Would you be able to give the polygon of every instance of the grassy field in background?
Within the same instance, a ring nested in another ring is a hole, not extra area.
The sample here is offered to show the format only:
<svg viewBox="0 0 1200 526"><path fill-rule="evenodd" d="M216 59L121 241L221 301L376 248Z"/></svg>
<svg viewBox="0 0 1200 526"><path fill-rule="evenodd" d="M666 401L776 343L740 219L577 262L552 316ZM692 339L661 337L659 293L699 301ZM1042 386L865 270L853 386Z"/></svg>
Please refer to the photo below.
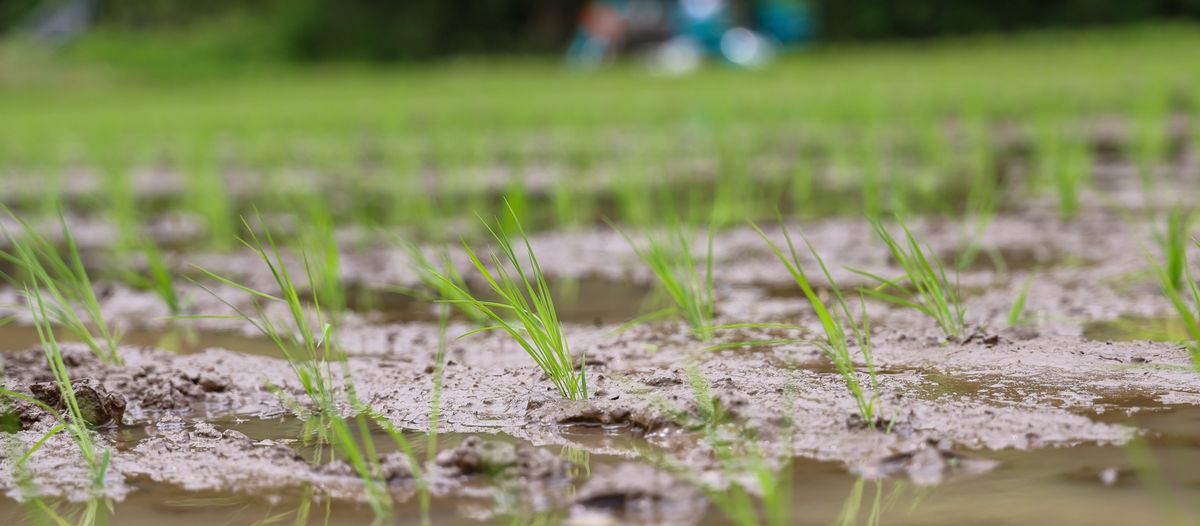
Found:
<svg viewBox="0 0 1200 526"><path fill-rule="evenodd" d="M890 118L936 111L979 111L1017 116L1038 112L1123 111L1170 90L1194 91L1200 67L1185 58L1186 51L1200 48L1200 28L1184 25L1158 25L1108 30L1036 33L917 43L814 49L788 55L765 71L748 72L712 65L696 74L680 78L652 78L634 63L589 75L572 74L555 61L462 62L388 70L351 66L329 66L301 69L264 65L261 75L242 68L228 75L207 73L156 80L153 70L122 69L64 59L40 68L54 72L22 78L20 68L10 69L0 90L6 140L34 133L73 135L107 131L111 125L130 130L163 131L289 129L299 133L366 126L380 130L424 131L441 126L475 128L620 125L662 126L694 120L772 122L801 119ZM39 67L11 57L16 66Z"/></svg>
<svg viewBox="0 0 1200 526"><path fill-rule="evenodd" d="M380 217L401 202L416 215L469 216L498 207L497 190L521 209L536 179L559 215L531 225L595 222L600 215L637 224L660 203L646 185L657 180L703 182L707 187L673 200L710 200L725 223L770 216L775 208L813 213L958 210L986 207L1001 175L992 168L1003 149L994 132L1001 125L1015 126L1033 149L1034 189L1059 193L1064 217L1074 213L1089 161L1086 124L1099 117L1118 117L1131 131L1126 148L1148 166L1163 161L1169 116L1192 112L1200 91L1200 66L1187 59L1187 50L1200 49L1200 26L1161 24L1117 29L1035 33L913 43L817 48L785 56L764 71L741 71L714 64L685 77L657 78L634 60L591 75L573 74L555 60L465 61L385 69L346 64L301 68L272 64L214 74L211 65L184 76L175 68L189 59L183 51L168 73L133 60L96 61L96 55L73 49L53 61L10 44L2 56L13 65L0 83L0 170L19 179L32 172L53 175L84 166L107 174L108 208L130 202L130 170L162 163L185 173L192 192L182 205L222 225L236 224L236 214L267 203L252 196L228 204L219 179L233 172L274 175L240 179L264 194L296 192L289 170L315 174L317 184L299 192L326 199L339 222L351 216L368 223L410 222L414 217ZM38 184L35 192L56 192L59 184ZM598 187L611 194L590 204ZM762 183L757 191L744 183L746 176ZM434 203L446 191L458 193Z"/></svg>

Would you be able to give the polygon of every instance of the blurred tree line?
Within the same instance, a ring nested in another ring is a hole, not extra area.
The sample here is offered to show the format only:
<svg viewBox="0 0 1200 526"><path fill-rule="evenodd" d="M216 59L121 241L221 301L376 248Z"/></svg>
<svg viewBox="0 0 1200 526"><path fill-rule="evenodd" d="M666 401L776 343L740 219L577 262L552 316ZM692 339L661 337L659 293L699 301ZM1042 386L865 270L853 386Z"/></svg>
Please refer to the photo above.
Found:
<svg viewBox="0 0 1200 526"><path fill-rule="evenodd" d="M0 31L10 30L38 11L61 2L88 2L93 8L99 26L115 32L128 31L171 30L216 20L231 13L253 20L253 38L268 41L273 52L293 60L355 59L378 61L419 59L457 54L546 53L562 51L574 31L579 11L587 0L0 0ZM903 0L809 0L818 29L818 39L829 41L922 37L1031 28L1127 23L1152 18L1200 18L1200 0ZM766 0L730 0L737 5Z"/></svg>
<svg viewBox="0 0 1200 526"><path fill-rule="evenodd" d="M828 40L852 40L923 37L945 35L1008 31L1017 29L1121 24L1156 18L1181 18L1200 19L1200 0L910 0L898 1L876 0L817 0L821 35Z"/></svg>

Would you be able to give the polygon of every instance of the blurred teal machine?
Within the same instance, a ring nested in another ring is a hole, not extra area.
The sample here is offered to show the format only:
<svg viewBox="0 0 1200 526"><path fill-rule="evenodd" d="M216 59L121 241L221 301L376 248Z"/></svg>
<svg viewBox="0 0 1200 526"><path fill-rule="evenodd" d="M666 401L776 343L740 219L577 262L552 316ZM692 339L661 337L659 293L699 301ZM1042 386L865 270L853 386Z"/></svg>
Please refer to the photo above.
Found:
<svg viewBox="0 0 1200 526"><path fill-rule="evenodd" d="M722 0L592 0L581 12L578 28L567 53L568 65L581 70L595 69L618 53L644 51L668 72L682 72L693 68L705 59L715 59L734 66L750 68L761 66L770 60L776 49L800 46L810 41L814 34L811 13L806 0L765 0L738 2Z"/></svg>

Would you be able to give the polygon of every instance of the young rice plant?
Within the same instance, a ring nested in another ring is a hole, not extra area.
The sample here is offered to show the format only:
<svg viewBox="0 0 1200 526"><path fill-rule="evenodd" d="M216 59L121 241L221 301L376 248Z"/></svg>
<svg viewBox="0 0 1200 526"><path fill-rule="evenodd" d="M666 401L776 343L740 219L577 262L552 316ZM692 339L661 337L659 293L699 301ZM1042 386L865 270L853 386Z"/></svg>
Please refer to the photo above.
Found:
<svg viewBox="0 0 1200 526"><path fill-rule="evenodd" d="M816 292L804 268L788 230L780 218L779 224L786 240L787 252L772 241L757 225L753 226L787 270L801 289L819 319L825 335L825 340L816 343L835 366L855 400L861 417L871 426L875 425L879 392L868 319L866 315L865 304L860 296L860 314L857 320L822 259L808 240L804 240L833 293L833 305L827 305ZM848 343L850 335L863 355L870 383L865 389L860 381Z"/></svg>
<svg viewBox="0 0 1200 526"><path fill-rule="evenodd" d="M1151 264L1167 297L1182 321L1189 339L1185 346L1191 358L1194 368L1200 373L1200 288L1191 273L1185 253L1183 257L1182 271L1184 284L1178 287L1174 285L1170 267L1162 265L1151 259ZM1196 245L1200 247L1200 241L1195 241Z"/></svg>
<svg viewBox="0 0 1200 526"><path fill-rule="evenodd" d="M78 247L61 211L59 217L64 246L61 251L55 244L41 235L31 225L9 213L21 226L22 236L5 231L11 247L10 252L0 250L0 258L13 265L18 275L1 275L15 287L22 288L30 283L37 284L49 304L46 309L53 321L65 327L106 364L117 365L123 364L118 349L120 333L109 326L104 317L91 280L83 264ZM76 307L82 308L84 318L75 311Z"/></svg>
<svg viewBox="0 0 1200 526"><path fill-rule="evenodd" d="M496 242L499 254L493 252L490 257L491 269L464 240L463 245L474 266L497 297L495 301L480 299L443 272L437 273L438 279L463 299L444 300L451 303L465 303L485 314L493 324L465 333L461 338L482 331L502 330L521 346L553 383L561 395L572 400L586 399L588 395L585 360L581 359L579 370L575 370L575 364L545 276L525 233L513 210L509 207L511 224L524 245L526 262L518 255L508 232L496 225L484 224Z"/></svg>
<svg viewBox="0 0 1200 526"><path fill-rule="evenodd" d="M698 270L688 238L689 233L676 221L671 220L666 232L659 237L647 237L645 244L638 244L624 232L617 229L638 256L651 270L658 280L661 287L670 297L674 304L672 311L676 312L691 325L694 333L700 340L710 340L713 335L712 323L714 312L713 273L713 251L714 225L710 224L708 235L703 277Z"/></svg>
<svg viewBox="0 0 1200 526"><path fill-rule="evenodd" d="M33 404L60 420L15 462L14 468L20 470L29 459L52 437L65 430L78 448L91 477L91 499L81 519L82 524L94 522L103 494L109 465L110 453L107 449L102 453L98 453L84 411L76 397L72 382L52 327L51 313L42 294L41 286L35 278L22 292L28 302L42 348L55 385L65 410L65 415L60 415L58 410L30 396L5 389L0 389L0 395Z"/></svg>
<svg viewBox="0 0 1200 526"><path fill-rule="evenodd" d="M898 240L878 221L872 219L871 224L878 236L883 240L892 256L904 271L904 276L892 280L863 270L849 269L853 272L878 282L879 286L861 290L867 295L884 301L913 309L934 319L947 337L953 339L961 337L965 331L965 310L959 297L957 284L951 285L941 262L931 249L924 248L904 223L897 217L905 238Z"/></svg>
<svg viewBox="0 0 1200 526"><path fill-rule="evenodd" d="M243 220L249 238L242 241L267 265L280 291L278 296L242 285L204 269L200 271L221 282L249 294L256 300L254 313L250 313L209 291L236 312L237 316L200 316L242 319L251 324L271 340L280 349L309 399L311 407L306 410L284 397L297 412L306 417L305 437L315 437L318 445L331 444L335 453L345 459L362 481L369 505L379 519L393 514L392 500L371 433L371 425L384 430L408 459L421 492L422 524L428 524L428 499L419 464L407 439L386 419L358 400L343 353L336 349L333 338L334 325L321 306L321 288L313 286L311 305L304 303L283 257L281 249L260 216L258 220L264 232L261 236ZM290 317L286 326L277 325L262 305L262 301L286 304ZM318 283L307 251L300 250L305 274L310 283ZM343 406L353 411L349 418L342 415ZM341 374L335 373L334 363L341 363Z"/></svg>
<svg viewBox="0 0 1200 526"><path fill-rule="evenodd" d="M469 290L465 280L451 262L448 251L442 250L435 261L431 259L414 243L396 239L396 243L402 247L409 261L409 268L415 272L422 285L431 292L426 292L404 289L398 291L417 298L445 302L453 307L472 322L481 327L489 324L491 318L467 301L470 295L464 295L462 291Z"/></svg>

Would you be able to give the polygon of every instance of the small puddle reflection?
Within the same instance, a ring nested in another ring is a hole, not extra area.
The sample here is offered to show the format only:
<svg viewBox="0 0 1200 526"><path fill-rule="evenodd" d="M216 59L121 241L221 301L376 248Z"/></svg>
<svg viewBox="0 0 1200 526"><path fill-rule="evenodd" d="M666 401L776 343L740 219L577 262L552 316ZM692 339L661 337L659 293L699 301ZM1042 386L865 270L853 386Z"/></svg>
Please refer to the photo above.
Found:
<svg viewBox="0 0 1200 526"><path fill-rule="evenodd" d="M1113 419L1147 430L1144 450L1087 444L1071 447L1032 450L979 451L975 454L999 460L1004 464L990 473L924 489L904 481L858 481L838 468L811 461L796 461L794 480L794 523L817 524L1098 524L1111 525L1176 523L1191 524L1200 516L1200 478L1193 468L1200 464L1200 407L1178 406L1156 411L1145 411ZM715 516L706 525L729 524ZM1143 483L1143 477L1157 479L1156 483ZM1149 453L1149 464L1142 456Z"/></svg>
<svg viewBox="0 0 1200 526"><path fill-rule="evenodd" d="M317 461L322 452L305 438L307 432L306 421L294 416L289 415L283 417L268 419L223 418L210 421L213 426L220 430L233 430L242 433L255 442L273 442L289 446L309 462ZM371 434L374 447L381 454L398 451L396 444L384 430L372 425ZM404 437L409 441L414 453L420 458L424 458L428 444L425 433L411 432L403 432ZM469 435L458 433L440 433L437 438L438 449L453 448ZM329 452L327 445L325 453Z"/></svg>

